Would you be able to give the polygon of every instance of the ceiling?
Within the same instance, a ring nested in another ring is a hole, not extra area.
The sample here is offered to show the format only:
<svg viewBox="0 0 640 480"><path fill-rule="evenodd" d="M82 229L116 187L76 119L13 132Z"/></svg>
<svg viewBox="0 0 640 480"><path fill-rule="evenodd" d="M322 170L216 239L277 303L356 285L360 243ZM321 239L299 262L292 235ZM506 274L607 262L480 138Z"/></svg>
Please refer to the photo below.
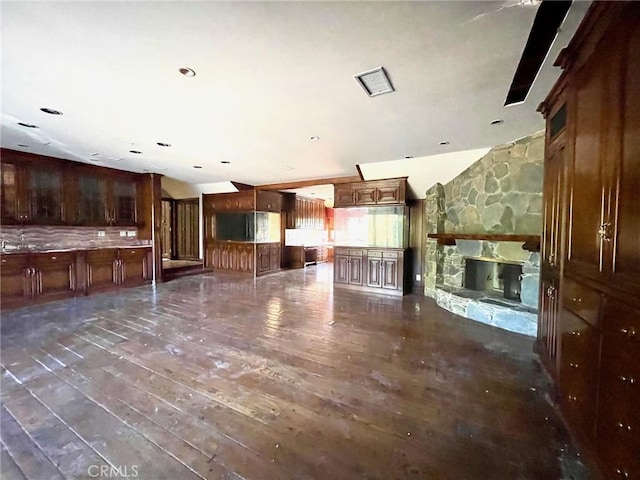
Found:
<svg viewBox="0 0 640 480"><path fill-rule="evenodd" d="M139 172L152 171L192 184L236 181L254 185L353 175L357 165L386 163L393 174L393 161L413 157L415 169L430 162L436 171L452 159L448 154L494 146L543 129L542 117L535 110L560 73L550 65L561 48L568 42L589 4L575 1L526 102L506 108L502 107L537 9L536 0L511 0L504 2L191 2L1 2L2 104L1 143L3 147ZM397 91L369 98L352 76L383 65ZM63 115L50 115L39 110L44 107L61 111ZM186 66L197 74L189 78L178 71ZM18 121L39 126L35 128L19 126ZM502 124L490 125L494 119L504 119Z"/></svg>

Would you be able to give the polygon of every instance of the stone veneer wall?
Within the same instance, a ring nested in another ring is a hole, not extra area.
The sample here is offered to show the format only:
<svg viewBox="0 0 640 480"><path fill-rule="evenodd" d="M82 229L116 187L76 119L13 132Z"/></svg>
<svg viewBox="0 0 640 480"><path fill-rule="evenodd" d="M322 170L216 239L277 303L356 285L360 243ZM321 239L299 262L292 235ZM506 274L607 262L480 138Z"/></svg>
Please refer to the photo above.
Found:
<svg viewBox="0 0 640 480"><path fill-rule="evenodd" d="M446 185L436 184L426 191L425 212L426 233L513 234L523 234L540 235L542 227L542 188L544 149L544 131L542 131L508 144L497 146ZM514 330L528 334L535 333L535 312L538 306L539 270L539 253L524 251L521 242L501 242L458 240L455 246L438 245L437 240L426 238L424 293L446 308L456 313L488 323L503 326L493 317L506 319L516 325L510 313L493 311L501 308L478 298L465 298L458 308L448 308L457 305L455 298L464 283L464 257L480 257L497 261L505 260L523 263L522 295L522 308L516 307L527 326Z"/></svg>

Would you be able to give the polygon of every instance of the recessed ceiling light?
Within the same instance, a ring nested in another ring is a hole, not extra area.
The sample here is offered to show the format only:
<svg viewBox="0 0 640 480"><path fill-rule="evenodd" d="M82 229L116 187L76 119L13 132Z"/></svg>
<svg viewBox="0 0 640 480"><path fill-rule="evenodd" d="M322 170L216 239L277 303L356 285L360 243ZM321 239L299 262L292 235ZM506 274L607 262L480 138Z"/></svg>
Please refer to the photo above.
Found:
<svg viewBox="0 0 640 480"><path fill-rule="evenodd" d="M171 147L171 144L167 143L159 142L157 142L157 145L163 147Z"/></svg>
<svg viewBox="0 0 640 480"><path fill-rule="evenodd" d="M448 145L451 143L448 141L443 141L439 142L439 145Z"/></svg>
<svg viewBox="0 0 640 480"><path fill-rule="evenodd" d="M504 123L504 120L502 119L497 119L490 122L491 125L498 125Z"/></svg>
<svg viewBox="0 0 640 480"><path fill-rule="evenodd" d="M140 151L135 150L131 150L128 152L135 154L142 154L142 152Z"/></svg>
<svg viewBox="0 0 640 480"><path fill-rule="evenodd" d="M393 92L394 89L383 66L358 74L354 76L355 79L370 97Z"/></svg>
<svg viewBox="0 0 640 480"><path fill-rule="evenodd" d="M29 146L25 144L17 144L18 147L29 148Z"/></svg>
<svg viewBox="0 0 640 480"><path fill-rule="evenodd" d="M62 115L62 112L59 111L54 109L46 108L40 108L41 111L52 115Z"/></svg>
<svg viewBox="0 0 640 480"><path fill-rule="evenodd" d="M229 164L232 162L228 161L222 161L219 163L224 164Z"/></svg>
<svg viewBox="0 0 640 480"><path fill-rule="evenodd" d="M183 67L179 69L179 72L183 75L189 77L194 77L196 74L194 70L190 68L186 67Z"/></svg>
<svg viewBox="0 0 640 480"><path fill-rule="evenodd" d="M37 125L25 123L23 122L18 122L18 125L28 128L40 128Z"/></svg>
<svg viewBox="0 0 640 480"><path fill-rule="evenodd" d="M404 157L406 159L410 159L414 157L412 156L408 155Z"/></svg>
<svg viewBox="0 0 640 480"><path fill-rule="evenodd" d="M312 136L311 135L310 140L318 140L321 138L318 136Z"/></svg>
<svg viewBox="0 0 640 480"><path fill-rule="evenodd" d="M193 168L196 169L202 169L203 167L199 165L194 165Z"/></svg>

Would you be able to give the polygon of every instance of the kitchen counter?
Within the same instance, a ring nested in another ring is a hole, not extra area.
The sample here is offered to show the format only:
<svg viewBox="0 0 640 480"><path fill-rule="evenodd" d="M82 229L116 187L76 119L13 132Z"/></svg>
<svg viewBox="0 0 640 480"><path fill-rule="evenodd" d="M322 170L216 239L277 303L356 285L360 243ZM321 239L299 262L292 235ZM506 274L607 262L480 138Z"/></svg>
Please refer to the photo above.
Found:
<svg viewBox="0 0 640 480"><path fill-rule="evenodd" d="M29 246L13 248L4 248L0 251L0 255L26 254L33 253L57 253L81 251L90 251L108 249L146 248L152 248L151 244L145 244L143 245L120 245L98 246L76 247L49 247Z"/></svg>

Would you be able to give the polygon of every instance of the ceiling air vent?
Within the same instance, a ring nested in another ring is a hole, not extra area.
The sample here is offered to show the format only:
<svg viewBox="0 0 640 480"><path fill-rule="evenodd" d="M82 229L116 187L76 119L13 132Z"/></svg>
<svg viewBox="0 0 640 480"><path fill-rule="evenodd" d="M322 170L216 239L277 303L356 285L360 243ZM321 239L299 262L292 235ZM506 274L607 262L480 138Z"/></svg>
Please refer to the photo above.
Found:
<svg viewBox="0 0 640 480"><path fill-rule="evenodd" d="M356 80L370 97L381 95L386 93L390 93L394 91L394 89L390 81L384 68L382 66L353 76Z"/></svg>

